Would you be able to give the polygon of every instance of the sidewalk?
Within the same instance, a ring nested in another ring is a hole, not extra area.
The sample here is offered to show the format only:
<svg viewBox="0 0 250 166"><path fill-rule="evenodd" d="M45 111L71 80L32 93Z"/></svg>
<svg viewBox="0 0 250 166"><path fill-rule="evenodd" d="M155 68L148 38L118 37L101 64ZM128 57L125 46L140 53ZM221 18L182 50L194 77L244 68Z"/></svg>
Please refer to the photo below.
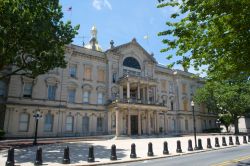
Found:
<svg viewBox="0 0 250 166"><path fill-rule="evenodd" d="M45 145L59 143L75 142L82 141L91 141L104 140L108 140L114 137L115 136L109 135L100 136L95 136L77 137L69 137L45 138L38 138L37 141L39 145ZM22 148L29 147L33 146L33 140L35 140L31 138L25 139L27 138L24 138L20 139L14 139L0 140L0 151L3 150L8 149L11 147L18 149Z"/></svg>
<svg viewBox="0 0 250 166"><path fill-rule="evenodd" d="M63 148L67 145L69 146L70 150L71 165L92 165L113 163L122 162L127 162L135 160L142 160L154 158L157 158L175 155L181 155L176 153L176 141L180 139L183 153L180 154L183 155L189 153L196 153L201 151L188 152L188 140L192 138L193 146L194 146L193 136L185 136L181 137L156 138L126 139L117 139L93 141L82 141L67 143L62 143L46 145L42 145L43 153L43 163L47 165L51 165L55 166L64 165L61 164L63 157ZM26 147L28 148L15 149L15 157L16 165L29 166L34 165L36 147ZM220 148L226 148L222 146L222 135L213 135L207 136L202 135L197 137L197 141L199 138L202 139L203 150L207 150L207 138L211 138L211 144L214 149L219 149L214 147L215 143L215 137L219 137ZM95 163L87 163L88 152L88 148L90 145L94 145ZM110 149L113 144L116 144L117 154L118 161L110 161ZM136 147L137 159L130 159L131 143L135 143ZM7 151L0 151L0 165L5 165L7 158ZM148 143L152 141L153 147L154 157L147 157ZM163 144L164 140L168 142L168 149L171 155L163 155ZM243 137L239 136L240 143L243 145ZM225 135L226 139L227 145L229 141L229 136ZM233 141L235 144L235 136L233 136ZM225 147L230 147L229 145Z"/></svg>

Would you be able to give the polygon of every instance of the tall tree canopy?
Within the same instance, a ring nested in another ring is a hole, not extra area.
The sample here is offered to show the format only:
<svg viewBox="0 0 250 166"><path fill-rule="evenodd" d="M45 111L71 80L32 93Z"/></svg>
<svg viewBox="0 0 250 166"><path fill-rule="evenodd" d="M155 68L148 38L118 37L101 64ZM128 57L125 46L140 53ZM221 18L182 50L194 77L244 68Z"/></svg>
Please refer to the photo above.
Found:
<svg viewBox="0 0 250 166"><path fill-rule="evenodd" d="M210 110L208 111L212 111L219 114L227 114L231 115L235 126L235 133L239 133L238 124L238 119L242 116L244 116L250 113L250 81L248 76L244 76L240 75L227 80L207 82L204 87L201 88L196 91L195 96L194 98L197 103L205 103Z"/></svg>
<svg viewBox="0 0 250 166"><path fill-rule="evenodd" d="M162 41L168 46L160 51L162 52L166 52L172 49L177 49L176 56L180 56L182 60L177 61L172 64L172 66L176 63L188 68L192 64L197 71L201 66L206 65L208 66L208 76L211 78L228 78L233 73L239 73L244 72L250 74L250 29L250 0L159 0L158 8L169 7L179 8L179 10L171 15L172 21L166 22L167 30L161 32L157 35L167 37ZM171 59L173 56L169 54L168 58Z"/></svg>
<svg viewBox="0 0 250 166"><path fill-rule="evenodd" d="M31 77L35 77L40 74L43 74L56 67L65 67L66 63L64 60L64 53L65 45L71 43L79 28L79 26L73 27L69 21L65 23L61 20L63 16L62 8L59 4L59 0L1 0L0 5L0 72L4 70L7 67L12 66L12 72L6 75L2 73L2 77L0 74L0 78L15 74L24 75Z"/></svg>

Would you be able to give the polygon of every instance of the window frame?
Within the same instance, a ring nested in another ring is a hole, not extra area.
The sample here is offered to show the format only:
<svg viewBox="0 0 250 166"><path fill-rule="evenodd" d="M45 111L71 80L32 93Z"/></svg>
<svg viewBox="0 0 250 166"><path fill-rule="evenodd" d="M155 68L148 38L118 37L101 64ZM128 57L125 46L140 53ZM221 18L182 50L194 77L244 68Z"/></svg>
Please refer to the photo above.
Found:
<svg viewBox="0 0 250 166"><path fill-rule="evenodd" d="M92 67L90 66L84 66L84 79L87 80L91 80L92 78ZM87 72L88 71L90 72Z"/></svg>
<svg viewBox="0 0 250 166"><path fill-rule="evenodd" d="M75 103L76 95L76 89L68 89L68 94L67 98L68 98L67 102L70 103ZM74 96L72 96L70 94L70 92L74 92ZM73 98L73 99L71 102L71 97L74 97Z"/></svg>
<svg viewBox="0 0 250 166"><path fill-rule="evenodd" d="M102 117L97 117L97 126L96 124L97 130L96 128L97 132L102 132L104 128L103 129L104 125L103 122L104 124L104 118Z"/></svg>
<svg viewBox="0 0 250 166"><path fill-rule="evenodd" d="M85 104L89 104L90 98L90 91L84 91L83 94L83 103ZM85 96L85 93L89 95ZM84 100L87 99L87 101Z"/></svg>
<svg viewBox="0 0 250 166"><path fill-rule="evenodd" d="M73 132L74 130L74 117L72 115L68 115L67 117L66 115L65 126L65 131L68 132ZM71 123L68 122L68 118L71 118ZM70 130L68 130L68 125L71 124Z"/></svg>
<svg viewBox="0 0 250 166"><path fill-rule="evenodd" d="M31 115L25 112L23 112L19 114L19 118L18 125L19 123L18 131L21 132L28 132L29 130L30 116ZM22 115L27 115L27 121L25 121L21 120ZM21 126L23 125L20 125L25 123L26 125L26 129L21 129Z"/></svg>
<svg viewBox="0 0 250 166"><path fill-rule="evenodd" d="M77 78L77 65L75 64L70 64L69 67L69 76L72 78ZM73 70L72 71L72 69L73 69Z"/></svg>
<svg viewBox="0 0 250 166"><path fill-rule="evenodd" d="M53 126L54 121L54 117L51 113L47 113L45 116L44 121L44 132L53 132L53 128L54 124ZM51 125L49 129L48 130L46 126L48 124L46 123L47 121L47 117L50 116L51 118L51 124L49 125Z"/></svg>
<svg viewBox="0 0 250 166"><path fill-rule="evenodd" d="M102 92L98 92L97 95L97 104L99 105L103 105L104 103L104 93ZM99 95L100 93L102 97L100 98L99 99ZM100 101L101 101L101 102L100 103Z"/></svg>
<svg viewBox="0 0 250 166"><path fill-rule="evenodd" d="M27 98L32 98L33 87L33 83L31 82L26 82L23 84L23 88L22 97ZM28 85L31 85L30 89L29 89L25 87ZM29 90L29 94L27 93L26 95L27 89Z"/></svg>
<svg viewBox="0 0 250 166"><path fill-rule="evenodd" d="M48 85L47 92L48 90L47 94L48 92L47 99L51 101L55 101L56 99L56 94L57 86L55 85ZM56 88L54 89L54 93L53 91L52 89L52 91L54 94L53 95L52 94L53 98L50 97L50 87L54 87L51 89Z"/></svg>

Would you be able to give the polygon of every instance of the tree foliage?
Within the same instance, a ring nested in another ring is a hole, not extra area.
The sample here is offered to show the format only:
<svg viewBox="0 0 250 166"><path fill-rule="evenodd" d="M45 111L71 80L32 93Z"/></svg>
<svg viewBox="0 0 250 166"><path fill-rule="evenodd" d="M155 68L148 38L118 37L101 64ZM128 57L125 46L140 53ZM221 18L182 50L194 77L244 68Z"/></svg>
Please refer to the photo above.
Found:
<svg viewBox="0 0 250 166"><path fill-rule="evenodd" d="M172 21L166 22L167 28L165 31L159 32L158 36L165 36L163 43L167 45L161 52L166 52L173 49L177 49L176 56L182 57L182 59L173 63L181 64L186 68L191 66L192 64L197 71L203 65L208 65L208 76L212 78L229 78L231 73L236 74L243 72L250 74L250 49L249 45L250 41L250 0L172 0L159 0L158 8L169 7L179 8L177 12L171 15Z"/></svg>
<svg viewBox="0 0 250 166"><path fill-rule="evenodd" d="M79 28L79 26L73 27L69 21L65 23L61 20L63 16L62 8L59 4L59 0L1 0L0 3L0 72L4 70L7 67L12 66L12 72L1 77L4 77L15 74L24 75L31 77L35 77L40 74L43 74L52 69L58 67L66 67L66 63L64 60L64 53L65 45L71 43Z"/></svg>
<svg viewBox="0 0 250 166"><path fill-rule="evenodd" d="M232 124L234 123L234 119L232 117L230 113L225 113L227 114L220 114L220 115L219 119L222 124L226 127L227 132L229 132L229 131L228 127Z"/></svg>
<svg viewBox="0 0 250 166"><path fill-rule="evenodd" d="M238 75L239 76L235 76L232 78L227 80L217 81L207 82L204 87L201 88L197 90L194 98L197 103L206 103L207 107L212 111L219 114L230 114L232 117L235 127L235 132L238 133L238 120L240 117L245 115L250 112L250 81L248 76Z"/></svg>

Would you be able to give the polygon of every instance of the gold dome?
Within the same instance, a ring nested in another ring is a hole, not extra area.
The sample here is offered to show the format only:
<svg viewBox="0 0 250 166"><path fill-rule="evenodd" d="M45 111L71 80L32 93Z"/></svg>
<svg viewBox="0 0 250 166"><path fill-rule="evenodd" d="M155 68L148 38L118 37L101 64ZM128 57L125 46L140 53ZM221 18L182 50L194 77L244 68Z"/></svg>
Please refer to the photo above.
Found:
<svg viewBox="0 0 250 166"><path fill-rule="evenodd" d="M96 27L94 26L92 26L91 31L91 35L92 35L91 39L88 44L87 44L83 47L90 49L97 50L98 51L102 51L102 49L100 45L98 43L97 36L97 32L98 32Z"/></svg>

